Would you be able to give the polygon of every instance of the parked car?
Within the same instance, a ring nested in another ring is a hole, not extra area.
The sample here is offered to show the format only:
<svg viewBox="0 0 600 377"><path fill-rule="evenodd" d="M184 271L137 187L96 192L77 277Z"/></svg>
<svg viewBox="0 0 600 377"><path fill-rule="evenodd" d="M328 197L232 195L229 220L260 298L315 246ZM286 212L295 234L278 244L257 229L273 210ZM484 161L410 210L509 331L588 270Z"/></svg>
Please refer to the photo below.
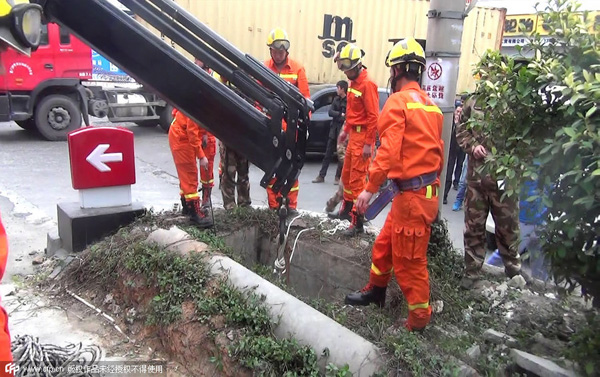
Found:
<svg viewBox="0 0 600 377"><path fill-rule="evenodd" d="M329 109L336 95L336 85L318 85L311 87L311 99L314 103L315 110L312 114L309 126L309 136L306 151L308 153L317 153L324 154L326 149L332 117L328 116ZM389 96L387 88L378 88L380 112Z"/></svg>

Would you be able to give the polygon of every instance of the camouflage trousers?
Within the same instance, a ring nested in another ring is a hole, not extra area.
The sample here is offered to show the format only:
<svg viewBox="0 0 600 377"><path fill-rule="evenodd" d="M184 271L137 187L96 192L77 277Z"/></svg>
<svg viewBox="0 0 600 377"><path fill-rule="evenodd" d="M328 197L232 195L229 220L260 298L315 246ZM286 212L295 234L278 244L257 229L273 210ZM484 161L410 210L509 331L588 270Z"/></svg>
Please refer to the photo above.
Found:
<svg viewBox="0 0 600 377"><path fill-rule="evenodd" d="M224 209L229 210L235 208L236 204L235 192L237 186L237 206L244 207L250 206L251 202L250 195L249 170L249 164L248 160L230 148L226 147L223 143L220 142L220 167L219 171L220 187L223 199Z"/></svg>
<svg viewBox="0 0 600 377"><path fill-rule="evenodd" d="M328 200L326 204L326 212L333 212L337 206L343 199L343 186L340 180L338 189L334 195L330 198ZM337 145L337 156L339 165L343 165L345 155L348 142L347 140L345 143Z"/></svg>
<svg viewBox="0 0 600 377"><path fill-rule="evenodd" d="M507 198L501 200L502 191L498 189L497 183L489 177L468 180L468 176L465 208L465 227L464 236L465 258L465 272L467 276L476 276L481 269L486 255L485 239L486 221L490 210L495 223L495 234L499 252L502 258L507 276L511 277L519 273L521 269L521 262L518 250L519 231L518 208L518 203Z"/></svg>
<svg viewBox="0 0 600 377"><path fill-rule="evenodd" d="M340 181L338 190L335 193L331 198L329 198L326 204L326 212L333 212L337 206L343 199L343 186Z"/></svg>

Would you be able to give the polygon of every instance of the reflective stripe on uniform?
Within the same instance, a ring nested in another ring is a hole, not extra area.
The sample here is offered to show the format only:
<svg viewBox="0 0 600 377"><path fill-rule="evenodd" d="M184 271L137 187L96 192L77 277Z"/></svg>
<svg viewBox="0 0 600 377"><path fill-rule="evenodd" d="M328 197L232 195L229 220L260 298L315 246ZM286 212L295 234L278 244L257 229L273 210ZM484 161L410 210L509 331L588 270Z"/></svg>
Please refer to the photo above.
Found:
<svg viewBox="0 0 600 377"><path fill-rule="evenodd" d="M280 73L279 75L281 78L288 79L292 79L296 80L298 79L298 75L296 74L284 74Z"/></svg>
<svg viewBox="0 0 600 377"><path fill-rule="evenodd" d="M214 179L211 179L207 181L201 180L199 181L203 184L207 184L214 183Z"/></svg>
<svg viewBox="0 0 600 377"><path fill-rule="evenodd" d="M425 105L421 103L413 102L411 103L407 103L406 105L408 110L419 109L425 110L427 112L433 112L437 113L442 114L441 110L436 106L434 105Z"/></svg>
<svg viewBox="0 0 600 377"><path fill-rule="evenodd" d="M411 311L417 309L425 309L429 308L429 302L427 302L425 303L416 304L410 305L409 303L408 308Z"/></svg>
<svg viewBox="0 0 600 377"><path fill-rule="evenodd" d="M196 192L197 193L189 194L185 195L184 198L187 199L192 199L199 198L199 194Z"/></svg>
<svg viewBox="0 0 600 377"><path fill-rule="evenodd" d="M427 199L431 199L434 195L433 191L433 187L432 185L428 185L427 187L426 185L426 197ZM437 186L435 188L435 195L436 197L439 196L439 190Z"/></svg>
<svg viewBox="0 0 600 377"><path fill-rule="evenodd" d="M347 91L350 93L352 93L357 97L358 97L362 96L362 92L359 91L355 89L350 87Z"/></svg>
<svg viewBox="0 0 600 377"><path fill-rule="evenodd" d="M387 272L383 273L373 264L371 266L371 271L373 271L373 273L379 276L386 274L390 274L393 270L393 268L391 269Z"/></svg>
<svg viewBox="0 0 600 377"><path fill-rule="evenodd" d="M362 128L362 126L356 126L355 129L355 131L360 133Z"/></svg>
<svg viewBox="0 0 600 377"><path fill-rule="evenodd" d="M353 194L351 190L345 188L343 189L344 193L352 195Z"/></svg>

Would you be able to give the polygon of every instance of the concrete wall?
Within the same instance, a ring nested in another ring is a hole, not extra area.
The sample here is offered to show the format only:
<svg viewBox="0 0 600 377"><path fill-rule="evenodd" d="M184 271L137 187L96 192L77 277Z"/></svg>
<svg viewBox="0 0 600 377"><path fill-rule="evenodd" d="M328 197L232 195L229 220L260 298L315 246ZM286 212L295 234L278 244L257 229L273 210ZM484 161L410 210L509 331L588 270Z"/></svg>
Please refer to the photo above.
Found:
<svg viewBox="0 0 600 377"><path fill-rule="evenodd" d="M350 259L356 251L335 242L325 242L321 244L317 244L300 239L294 252L289 273L291 287L300 295L304 297L319 298L338 300L350 292L362 288L368 277L369 271L368 267L360 265ZM275 242L263 236L256 226L243 229L233 232L225 236L226 244L239 256L246 267L251 268L258 263L272 267L277 255L277 246ZM294 244L291 239L289 245Z"/></svg>

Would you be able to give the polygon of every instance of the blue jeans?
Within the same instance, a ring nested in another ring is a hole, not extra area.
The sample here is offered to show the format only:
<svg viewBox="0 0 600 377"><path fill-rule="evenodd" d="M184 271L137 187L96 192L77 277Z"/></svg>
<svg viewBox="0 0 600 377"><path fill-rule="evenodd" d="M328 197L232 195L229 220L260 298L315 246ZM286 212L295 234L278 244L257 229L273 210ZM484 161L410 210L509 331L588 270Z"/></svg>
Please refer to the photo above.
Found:
<svg viewBox="0 0 600 377"><path fill-rule="evenodd" d="M520 238L519 253L522 254L526 251L529 252L529 265L531 269L532 276L538 279L546 281L549 279L548 271L544 256L542 252L539 237L539 229L540 225L528 224L520 222Z"/></svg>
<svg viewBox="0 0 600 377"><path fill-rule="evenodd" d="M468 167L468 155L466 155L465 158L462 168L461 176L460 177L459 186L456 198L456 203L459 203L461 206L463 202L465 197L467 184L466 183L466 178Z"/></svg>

